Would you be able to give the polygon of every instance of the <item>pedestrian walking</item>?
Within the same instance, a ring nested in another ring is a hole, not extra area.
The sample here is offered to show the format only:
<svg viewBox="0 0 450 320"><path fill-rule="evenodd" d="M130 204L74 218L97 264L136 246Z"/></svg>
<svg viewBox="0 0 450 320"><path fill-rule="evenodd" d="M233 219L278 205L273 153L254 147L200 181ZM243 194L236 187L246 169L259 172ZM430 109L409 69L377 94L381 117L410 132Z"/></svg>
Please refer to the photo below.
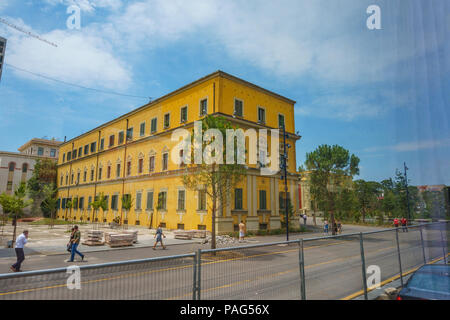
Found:
<svg viewBox="0 0 450 320"><path fill-rule="evenodd" d="M328 221L326 220L324 220L324 235L328 235L328 227L329 229Z"/></svg>
<svg viewBox="0 0 450 320"><path fill-rule="evenodd" d="M243 241L245 236L246 230L245 225L242 219L241 222L239 225L239 242Z"/></svg>
<svg viewBox="0 0 450 320"><path fill-rule="evenodd" d="M304 224L306 227L307 219L307 215L305 214L303 216Z"/></svg>
<svg viewBox="0 0 450 320"><path fill-rule="evenodd" d="M395 228L398 228L399 226L399 221L396 217L393 221Z"/></svg>
<svg viewBox="0 0 450 320"><path fill-rule="evenodd" d="M28 234L29 234L28 230L24 230L22 234L17 238L16 242L15 251L17 258L17 262L10 267L13 272L21 272L21 265L24 260L25 260L24 249L25 244L28 242Z"/></svg>
<svg viewBox="0 0 450 320"><path fill-rule="evenodd" d="M407 221L403 216L401 220L402 230L404 232L408 232L407 225Z"/></svg>
<svg viewBox="0 0 450 320"><path fill-rule="evenodd" d="M338 229L336 221L334 221L333 228L335 236L338 232Z"/></svg>
<svg viewBox="0 0 450 320"><path fill-rule="evenodd" d="M157 228L155 236L156 240L156 241L152 249L155 250L157 243L160 242L163 247L164 251L166 248L163 243L162 238L162 237L166 238L166 237L163 232L161 223Z"/></svg>
<svg viewBox="0 0 450 320"><path fill-rule="evenodd" d="M71 233L69 241L67 244L67 251L70 252L71 252L72 242L73 237L74 239L74 228L72 228L71 231Z"/></svg>
<svg viewBox="0 0 450 320"><path fill-rule="evenodd" d="M337 225L339 235L340 234L342 233L342 224L340 220L338 220Z"/></svg>
<svg viewBox="0 0 450 320"><path fill-rule="evenodd" d="M85 255L78 251L77 249L81 240L81 233L77 225L76 225L72 228L74 229L73 234L73 238L72 236L70 241L71 245L71 255L70 260L66 260L66 262L74 262L75 253L76 254L78 254L81 258L82 260L80 261L84 261Z"/></svg>

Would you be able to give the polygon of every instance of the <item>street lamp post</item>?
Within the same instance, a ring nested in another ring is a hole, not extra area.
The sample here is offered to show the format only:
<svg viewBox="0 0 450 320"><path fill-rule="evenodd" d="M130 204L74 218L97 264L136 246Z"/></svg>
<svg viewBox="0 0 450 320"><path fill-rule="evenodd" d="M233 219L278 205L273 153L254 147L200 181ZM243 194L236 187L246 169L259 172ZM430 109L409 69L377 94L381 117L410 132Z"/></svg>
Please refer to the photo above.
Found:
<svg viewBox="0 0 450 320"><path fill-rule="evenodd" d="M286 144L286 134L285 127L284 124L282 128L283 130L283 149L282 164L282 168L284 173L285 194L285 207L286 227L286 241L289 241L289 219L288 215L289 215L288 201L288 197L287 176L287 159L288 155L287 150L290 146Z"/></svg>

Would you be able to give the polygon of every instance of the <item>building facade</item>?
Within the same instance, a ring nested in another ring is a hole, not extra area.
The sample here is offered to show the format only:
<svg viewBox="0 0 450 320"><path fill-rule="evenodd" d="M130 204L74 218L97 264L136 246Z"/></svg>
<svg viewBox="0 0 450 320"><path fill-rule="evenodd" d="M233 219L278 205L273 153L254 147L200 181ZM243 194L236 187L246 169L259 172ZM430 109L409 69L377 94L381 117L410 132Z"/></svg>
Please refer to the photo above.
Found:
<svg viewBox="0 0 450 320"><path fill-rule="evenodd" d="M18 185L23 182L27 182L31 177L33 173L35 164L37 159L50 159L57 161L59 145L63 142L52 140L38 139L36 138L29 141L17 150L21 152L12 152L0 151L0 194L3 193L12 194Z"/></svg>
<svg viewBox="0 0 450 320"><path fill-rule="evenodd" d="M288 151L288 194L296 215L299 211L299 175L296 168L295 142L301 138L295 133L294 112L295 101L291 100L221 71L220 70L62 144L58 161L58 217L87 221L111 222L115 219L129 225L143 225L154 228L160 224L167 229L211 229L211 206L202 186L195 190L188 190L183 186L182 176L185 172L184 167L171 161L171 151L178 142L170 139L175 129L193 130L194 122L208 115L222 116L241 129L277 129L284 125L287 135L287 142L291 147ZM225 205L220 204L216 220L216 230L220 233L230 232L236 229L240 221L244 220L248 230L281 228L281 217L284 213L284 183L280 178L280 173L270 176L261 175L259 164L248 164L246 176L230 195L230 200ZM107 210L94 213L91 204L102 193L108 203ZM123 210L121 202L123 194L132 198L131 210ZM71 209L65 206L70 199ZM268 136L268 145L270 154L270 140ZM247 140L246 147L251 147Z"/></svg>

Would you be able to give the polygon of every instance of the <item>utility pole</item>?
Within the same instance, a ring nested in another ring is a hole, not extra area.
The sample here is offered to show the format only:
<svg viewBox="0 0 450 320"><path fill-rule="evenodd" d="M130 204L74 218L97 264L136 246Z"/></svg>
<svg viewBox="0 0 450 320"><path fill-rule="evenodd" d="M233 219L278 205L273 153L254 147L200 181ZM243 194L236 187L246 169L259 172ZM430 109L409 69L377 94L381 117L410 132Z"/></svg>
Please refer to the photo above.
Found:
<svg viewBox="0 0 450 320"><path fill-rule="evenodd" d="M406 162L404 162L404 173L405 179L406 193L407 209L408 223L410 220L410 210L409 193L408 186L407 171L408 169L406 165Z"/></svg>

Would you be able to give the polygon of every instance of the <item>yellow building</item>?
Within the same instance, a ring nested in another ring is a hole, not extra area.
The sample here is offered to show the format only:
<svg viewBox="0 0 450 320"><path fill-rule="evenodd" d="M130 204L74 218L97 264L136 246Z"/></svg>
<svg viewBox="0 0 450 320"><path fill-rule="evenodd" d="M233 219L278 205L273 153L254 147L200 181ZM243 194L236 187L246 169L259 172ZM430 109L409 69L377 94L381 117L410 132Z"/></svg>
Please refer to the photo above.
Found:
<svg viewBox="0 0 450 320"><path fill-rule="evenodd" d="M178 128L193 129L195 121L200 120L206 115L221 115L241 129L276 129L284 124L288 136L287 141L291 147L288 151L288 192L296 214L299 212L299 175L296 169L295 142L301 138L295 133L294 112L295 101L291 100L221 71L209 75L64 143L60 147L58 166L58 217L87 221L111 222L118 217L124 224L156 227L160 223L167 229L211 229L211 206L200 186L198 191L185 189L181 179L184 169L170 160L170 151L178 142L171 142L171 134ZM241 219L245 221L248 230L280 229L280 214L284 216L284 201L280 201L285 189L280 173L270 176L261 175L258 165L248 165L247 175L231 195L231 201L225 206L219 205L215 228L219 234L235 230ZM104 212L100 209L96 218L90 204L96 195L102 194L107 198L108 209ZM129 212L123 211L121 203L122 195L131 195L133 204ZM65 202L71 198L74 208L66 209ZM162 208L157 209L158 197L162 202Z"/></svg>

